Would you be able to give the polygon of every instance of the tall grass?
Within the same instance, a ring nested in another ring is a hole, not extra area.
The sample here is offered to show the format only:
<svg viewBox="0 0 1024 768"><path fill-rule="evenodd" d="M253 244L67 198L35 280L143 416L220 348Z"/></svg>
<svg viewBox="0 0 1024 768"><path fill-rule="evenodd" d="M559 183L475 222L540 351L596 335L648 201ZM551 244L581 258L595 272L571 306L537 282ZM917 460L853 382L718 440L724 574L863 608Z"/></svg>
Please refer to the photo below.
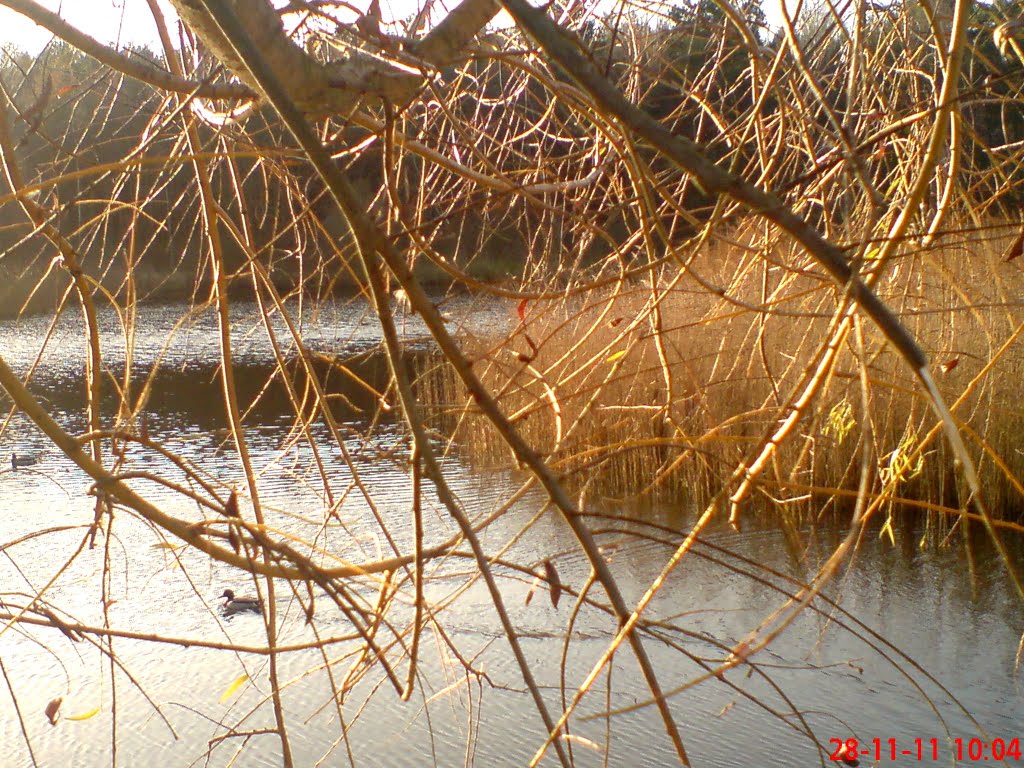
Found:
<svg viewBox="0 0 1024 768"><path fill-rule="evenodd" d="M752 230L701 247L685 269L667 266L652 280L636 280L604 291L509 306L513 331L504 338L469 342L476 370L499 396L502 407L528 439L572 483L604 496L663 499L703 506L718 494L787 412L786 401L819 349L842 294L784 241L768 243ZM921 341L939 370L941 388L975 449L991 504L1005 519L1020 519L1024 506L1018 477L1024 473L1024 455L1016 442L1024 427L1021 343L1013 343L1024 317L1024 277L1017 265L1002 258L1013 232L995 223L989 229L921 248L909 244L884 274L883 294ZM804 415L794 437L782 444L770 471L760 479L752 510L802 516L850 507L867 454L871 498L884 499L886 511L905 510L954 522L966 505L949 452L935 433L936 419L902 363L870 325L862 325L863 349L847 337L815 406ZM508 452L461 392L447 368L439 367L421 374L421 397L443 415L444 427L479 465L500 466L509 463Z"/></svg>

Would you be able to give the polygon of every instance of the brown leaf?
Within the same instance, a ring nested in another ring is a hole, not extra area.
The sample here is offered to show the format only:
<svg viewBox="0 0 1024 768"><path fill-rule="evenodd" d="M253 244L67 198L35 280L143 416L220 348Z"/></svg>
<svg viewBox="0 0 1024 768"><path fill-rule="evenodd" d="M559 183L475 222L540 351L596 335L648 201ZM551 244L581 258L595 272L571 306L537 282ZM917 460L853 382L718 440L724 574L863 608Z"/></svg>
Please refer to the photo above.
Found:
<svg viewBox="0 0 1024 768"><path fill-rule="evenodd" d="M559 575L551 559L543 561L544 575L550 586L550 596L553 607L557 609L562 590L562 587Z"/></svg>
<svg viewBox="0 0 1024 768"><path fill-rule="evenodd" d="M520 301L517 307L517 312L520 322L525 322L526 318L526 310L528 303L528 299L524 299Z"/></svg>
<svg viewBox="0 0 1024 768"><path fill-rule="evenodd" d="M608 321L608 325L610 328L614 328L621 324L624 318L622 317L618 317Z"/></svg>
<svg viewBox="0 0 1024 768"><path fill-rule="evenodd" d="M526 606L529 606L541 582L541 578L538 574L533 581L524 601Z"/></svg>
<svg viewBox="0 0 1024 768"><path fill-rule="evenodd" d="M233 518L240 518L239 506L236 491L232 490L224 508L224 515Z"/></svg>
<svg viewBox="0 0 1024 768"><path fill-rule="evenodd" d="M59 711L63 700L62 697L56 697L49 702L45 707L44 712L49 721L51 726L55 726L59 718Z"/></svg>
<svg viewBox="0 0 1024 768"><path fill-rule="evenodd" d="M947 374L957 367L959 361L959 357L953 358L939 365L939 367L942 374Z"/></svg>

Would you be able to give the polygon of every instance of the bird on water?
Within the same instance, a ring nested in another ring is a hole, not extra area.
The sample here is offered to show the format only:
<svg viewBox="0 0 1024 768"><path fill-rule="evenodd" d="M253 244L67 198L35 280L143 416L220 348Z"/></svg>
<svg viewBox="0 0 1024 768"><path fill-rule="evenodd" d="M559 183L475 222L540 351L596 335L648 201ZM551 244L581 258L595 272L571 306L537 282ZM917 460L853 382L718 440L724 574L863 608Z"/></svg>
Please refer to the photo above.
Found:
<svg viewBox="0 0 1024 768"><path fill-rule="evenodd" d="M29 455L22 455L20 456L16 453L11 453L11 465L13 470L16 470L20 467L25 467L33 465L38 462L38 457Z"/></svg>
<svg viewBox="0 0 1024 768"><path fill-rule="evenodd" d="M250 612L261 613L262 609L260 601L257 597L251 596L236 596L234 592L230 589L225 589L221 596L224 599L223 608L227 613Z"/></svg>

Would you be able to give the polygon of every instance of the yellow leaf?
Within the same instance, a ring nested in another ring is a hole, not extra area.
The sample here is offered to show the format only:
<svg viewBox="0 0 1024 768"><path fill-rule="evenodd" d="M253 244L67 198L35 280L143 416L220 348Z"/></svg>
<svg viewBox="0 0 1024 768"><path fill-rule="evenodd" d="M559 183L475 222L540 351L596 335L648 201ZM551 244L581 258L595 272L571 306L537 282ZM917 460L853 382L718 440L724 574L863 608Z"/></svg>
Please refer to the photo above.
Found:
<svg viewBox="0 0 1024 768"><path fill-rule="evenodd" d="M77 721L83 721L91 718L98 714L101 710L102 707L98 706L93 709L82 713L66 716L66 720Z"/></svg>
<svg viewBox="0 0 1024 768"><path fill-rule="evenodd" d="M229 699L234 694L249 680L248 675L243 673L231 683L221 696L219 701L223 703Z"/></svg>
<svg viewBox="0 0 1024 768"><path fill-rule="evenodd" d="M180 548L185 545L178 544L174 544L166 541L164 542L159 542L151 545L151 548L156 549L176 550Z"/></svg>
<svg viewBox="0 0 1024 768"><path fill-rule="evenodd" d="M879 533L879 538L882 538L887 535L892 546L895 546L894 532L892 526L892 517L890 516L886 521Z"/></svg>
<svg viewBox="0 0 1024 768"><path fill-rule="evenodd" d="M866 252L864 256L865 260L877 260L880 255L880 248L872 248Z"/></svg>
<svg viewBox="0 0 1024 768"><path fill-rule="evenodd" d="M623 357L626 353L626 350L621 350L614 353L607 358L605 362L611 363L616 361Z"/></svg>

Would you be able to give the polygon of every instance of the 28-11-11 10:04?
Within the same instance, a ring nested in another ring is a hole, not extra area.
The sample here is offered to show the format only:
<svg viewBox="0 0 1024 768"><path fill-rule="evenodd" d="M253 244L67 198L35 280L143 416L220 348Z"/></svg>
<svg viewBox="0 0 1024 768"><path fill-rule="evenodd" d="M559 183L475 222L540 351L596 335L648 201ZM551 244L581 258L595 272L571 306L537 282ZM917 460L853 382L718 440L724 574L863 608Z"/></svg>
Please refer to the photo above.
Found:
<svg viewBox="0 0 1024 768"><path fill-rule="evenodd" d="M857 757L872 758L877 761L887 757L894 761L900 757L939 760L939 740L935 738L925 740L920 738L912 739L911 748L900 749L895 738L885 740L876 738L864 744L853 738L844 740L833 738L829 740L836 748L831 755L832 761L841 761L848 765L855 765ZM963 739L958 737L953 740L953 750L958 761L966 759L975 760L1021 760L1021 751L1019 738L1012 738L1008 740L997 738L989 742L977 738Z"/></svg>

